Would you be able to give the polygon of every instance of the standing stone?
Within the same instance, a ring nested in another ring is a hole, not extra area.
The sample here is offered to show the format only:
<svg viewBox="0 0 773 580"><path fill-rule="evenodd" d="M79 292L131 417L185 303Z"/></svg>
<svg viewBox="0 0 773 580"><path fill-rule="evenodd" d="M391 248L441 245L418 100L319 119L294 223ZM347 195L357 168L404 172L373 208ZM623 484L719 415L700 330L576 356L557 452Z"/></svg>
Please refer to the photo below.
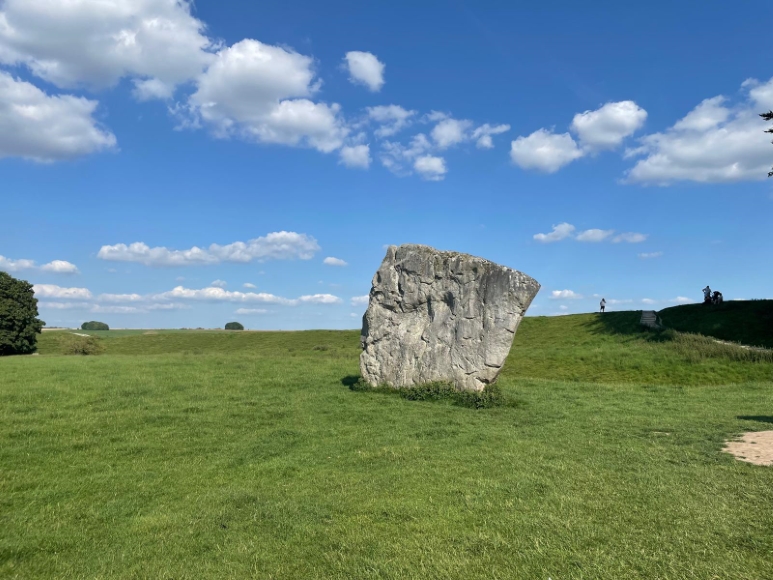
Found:
<svg viewBox="0 0 773 580"><path fill-rule="evenodd" d="M451 381L458 389L481 390L496 379L508 354L518 325L540 287L536 280L520 272L471 255L441 251L422 245L389 246L386 256L373 279L368 308L363 318L360 368L363 379L373 386L385 384L395 387L406 387L434 381Z"/></svg>

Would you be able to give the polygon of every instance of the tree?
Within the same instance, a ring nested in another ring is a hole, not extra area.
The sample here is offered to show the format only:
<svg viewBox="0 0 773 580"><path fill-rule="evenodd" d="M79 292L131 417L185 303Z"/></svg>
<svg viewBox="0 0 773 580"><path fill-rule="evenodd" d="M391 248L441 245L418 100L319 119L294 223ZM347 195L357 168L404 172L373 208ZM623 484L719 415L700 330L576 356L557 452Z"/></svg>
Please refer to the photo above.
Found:
<svg viewBox="0 0 773 580"><path fill-rule="evenodd" d="M773 111L769 111L768 113L763 113L759 115L766 121L773 121ZM773 128L771 128L764 131L767 133L773 133ZM768 172L768 177L773 177L773 171Z"/></svg>
<svg viewBox="0 0 773 580"><path fill-rule="evenodd" d="M96 321L92 321L88 322L84 322L81 327L82 330L102 330L106 331L109 330L109 326L105 323Z"/></svg>
<svg viewBox="0 0 773 580"><path fill-rule="evenodd" d="M33 285L26 281L16 279L4 272L0 272L0 355L19 354L27 354L36 351L37 334L41 332L44 322L38 319L37 300L34 296Z"/></svg>
<svg viewBox="0 0 773 580"><path fill-rule="evenodd" d="M225 324L225 329L228 330L244 330L244 326L241 323L237 322L230 322Z"/></svg>

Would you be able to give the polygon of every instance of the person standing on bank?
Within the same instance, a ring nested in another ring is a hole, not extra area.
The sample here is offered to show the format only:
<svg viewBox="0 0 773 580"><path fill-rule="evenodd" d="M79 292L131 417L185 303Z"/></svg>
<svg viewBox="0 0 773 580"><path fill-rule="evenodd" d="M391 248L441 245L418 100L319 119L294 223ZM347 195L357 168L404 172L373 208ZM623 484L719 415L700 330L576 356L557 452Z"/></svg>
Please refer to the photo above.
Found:
<svg viewBox="0 0 773 580"><path fill-rule="evenodd" d="M600 311L601 313L605 312L606 301L605 298L602 298L600 302Z"/></svg>

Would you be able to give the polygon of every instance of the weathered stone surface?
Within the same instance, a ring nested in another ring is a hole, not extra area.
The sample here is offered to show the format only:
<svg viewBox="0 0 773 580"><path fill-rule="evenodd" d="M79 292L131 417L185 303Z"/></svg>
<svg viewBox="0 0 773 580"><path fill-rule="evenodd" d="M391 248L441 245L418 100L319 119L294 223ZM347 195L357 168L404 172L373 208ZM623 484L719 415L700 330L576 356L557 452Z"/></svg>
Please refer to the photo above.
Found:
<svg viewBox="0 0 773 580"><path fill-rule="evenodd" d="M471 255L441 251L422 245L389 246L386 256L373 279L368 308L363 318L360 370L364 379L371 385L388 384L395 387L406 387L433 381L450 381L459 389L480 390L495 380L508 354L519 323L540 287L536 280L520 272Z"/></svg>

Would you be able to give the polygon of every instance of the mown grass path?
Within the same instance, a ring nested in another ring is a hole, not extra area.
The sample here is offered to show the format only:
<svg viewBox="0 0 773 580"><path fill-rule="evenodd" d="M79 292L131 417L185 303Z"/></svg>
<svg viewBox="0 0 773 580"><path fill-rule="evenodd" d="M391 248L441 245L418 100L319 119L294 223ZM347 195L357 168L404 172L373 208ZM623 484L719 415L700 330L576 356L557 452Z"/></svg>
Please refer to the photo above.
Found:
<svg viewBox="0 0 773 580"><path fill-rule="evenodd" d="M723 357L692 360L646 333L628 333L629 319L588 317L524 321L500 385L518 406L476 410L347 390L340 379L357 373L357 332L179 334L176 342L162 334L110 338L106 356L70 357L52 355L57 337L47 338L41 356L0 359L0 578L462 578L662 578L771 579L773 548L773 469L740 463L721 451L725 439L740 431L769 429L773 418L773 382L758 379L771 363L734 361ZM677 380L691 369L700 377L712 369L735 380L710 384Z"/></svg>

